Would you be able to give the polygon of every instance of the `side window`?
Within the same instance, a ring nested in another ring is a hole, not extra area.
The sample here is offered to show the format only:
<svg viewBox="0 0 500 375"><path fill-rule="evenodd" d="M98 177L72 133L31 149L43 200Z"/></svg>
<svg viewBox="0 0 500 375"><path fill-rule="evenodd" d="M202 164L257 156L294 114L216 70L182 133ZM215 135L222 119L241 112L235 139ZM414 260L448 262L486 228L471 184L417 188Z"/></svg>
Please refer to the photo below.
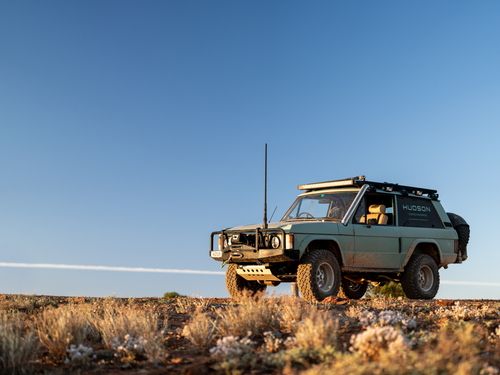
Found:
<svg viewBox="0 0 500 375"><path fill-rule="evenodd" d="M355 214L353 222L356 223L361 223L361 220L365 218L363 217L366 217L365 200L367 198L363 198L363 199L359 205L357 210ZM365 221L364 219L363 222Z"/></svg>
<svg viewBox="0 0 500 375"><path fill-rule="evenodd" d="M432 201L428 199L416 198L405 196L397 196L398 219L398 225L402 226L430 228L444 228L443 224L440 219L438 214L433 206Z"/></svg>
<svg viewBox="0 0 500 375"><path fill-rule="evenodd" d="M353 223L366 224L368 220L373 219L377 220L372 224L383 225L395 225L394 204L394 198L392 195L378 194L366 194L359 206L354 216Z"/></svg>

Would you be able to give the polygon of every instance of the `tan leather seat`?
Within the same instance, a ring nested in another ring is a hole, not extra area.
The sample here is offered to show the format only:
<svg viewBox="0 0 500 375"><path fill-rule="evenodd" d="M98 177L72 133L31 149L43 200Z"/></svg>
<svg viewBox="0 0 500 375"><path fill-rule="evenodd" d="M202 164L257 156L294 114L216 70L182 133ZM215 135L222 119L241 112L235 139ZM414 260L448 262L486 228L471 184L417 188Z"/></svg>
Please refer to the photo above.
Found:
<svg viewBox="0 0 500 375"><path fill-rule="evenodd" d="M370 205L369 208L368 220L375 219L378 225L386 225L388 221L388 217L389 216L385 215L386 210L386 206L384 205ZM359 223L365 223L365 215L363 215L360 220Z"/></svg>

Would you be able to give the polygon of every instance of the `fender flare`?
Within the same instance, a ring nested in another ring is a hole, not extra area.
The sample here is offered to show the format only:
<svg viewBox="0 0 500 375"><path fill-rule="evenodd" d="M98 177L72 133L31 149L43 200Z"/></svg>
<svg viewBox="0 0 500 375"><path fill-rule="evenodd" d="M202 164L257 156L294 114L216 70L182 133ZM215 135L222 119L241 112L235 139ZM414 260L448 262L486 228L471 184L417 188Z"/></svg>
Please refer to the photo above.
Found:
<svg viewBox="0 0 500 375"><path fill-rule="evenodd" d="M345 261L343 252L338 240L332 235L308 235L303 239L298 248L300 252L300 259L304 255L307 247L311 242L318 240L332 241L333 242L337 245L341 257L342 258L338 260L340 264L340 265L345 264ZM327 250L329 249L324 249Z"/></svg>
<svg viewBox="0 0 500 375"><path fill-rule="evenodd" d="M438 243L435 240L431 239L415 239L410 246L408 250L405 258L400 268L404 268L407 264L413 254L416 247L421 243L430 244L434 245L437 249L437 253L439 260L439 264L437 264L439 268L440 265L443 261L441 250Z"/></svg>

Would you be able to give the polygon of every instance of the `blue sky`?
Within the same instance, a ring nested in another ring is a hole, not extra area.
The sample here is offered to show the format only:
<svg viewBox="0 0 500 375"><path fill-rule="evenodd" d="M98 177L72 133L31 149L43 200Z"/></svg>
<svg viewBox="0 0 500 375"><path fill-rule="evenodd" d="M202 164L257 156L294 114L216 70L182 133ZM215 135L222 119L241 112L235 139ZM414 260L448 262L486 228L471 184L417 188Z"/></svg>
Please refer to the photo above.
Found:
<svg viewBox="0 0 500 375"><path fill-rule="evenodd" d="M208 258L210 232L226 227L262 221L264 144L268 142L268 207L278 220L297 197L297 185L364 174L369 179L438 189L445 210L462 215L472 227L468 261L441 271L440 298L500 298L500 276L497 269L500 253L495 216L500 115L500 3L493 1L474 2L326 1L309 2L291 1L148 1L67 2L61 1L0 2L0 237L1 263L33 263L219 271L220 263ZM219 297L228 296L222 275L42 269L0 267L0 292L97 296L160 296L169 291ZM287 284L276 291L289 291Z"/></svg>

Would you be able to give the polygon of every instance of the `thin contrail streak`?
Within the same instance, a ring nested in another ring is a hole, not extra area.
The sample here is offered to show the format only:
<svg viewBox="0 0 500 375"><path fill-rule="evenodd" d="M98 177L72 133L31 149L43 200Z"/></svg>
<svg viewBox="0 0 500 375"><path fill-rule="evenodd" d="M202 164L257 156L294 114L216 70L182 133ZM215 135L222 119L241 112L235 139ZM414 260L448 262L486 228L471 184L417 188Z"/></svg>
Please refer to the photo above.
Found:
<svg viewBox="0 0 500 375"><path fill-rule="evenodd" d="M50 264L41 264L19 263L10 263L0 262L0 267L23 268L33 268L56 269L92 270L99 271L110 271L133 272L164 273L194 274L207 275L223 275L226 273L222 271L185 270L175 269L140 268L124 267L94 266L76 265ZM487 286L494 287L500 287L500 283L488 282L462 281L449 281L443 280L440 284L451 285Z"/></svg>
<svg viewBox="0 0 500 375"><path fill-rule="evenodd" d="M6 263L0 262L0 267L27 268L63 269L85 270L108 271L137 272L162 273L170 273L193 274L225 275L225 272L221 271L186 270L172 269L143 268L120 267L98 266L73 265L53 264L40 264L18 263Z"/></svg>
<svg viewBox="0 0 500 375"><path fill-rule="evenodd" d="M500 287L500 283L486 282L463 281L441 281L442 284L455 285L464 285L479 286L483 286Z"/></svg>

